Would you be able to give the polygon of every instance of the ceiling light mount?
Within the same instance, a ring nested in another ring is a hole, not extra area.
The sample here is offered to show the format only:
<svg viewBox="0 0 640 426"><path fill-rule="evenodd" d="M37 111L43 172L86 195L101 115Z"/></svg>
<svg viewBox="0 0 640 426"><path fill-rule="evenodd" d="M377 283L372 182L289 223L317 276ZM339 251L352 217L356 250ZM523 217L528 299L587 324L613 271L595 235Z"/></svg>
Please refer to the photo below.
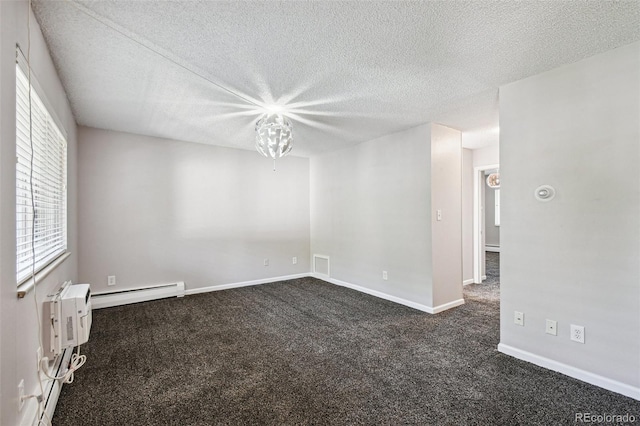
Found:
<svg viewBox="0 0 640 426"><path fill-rule="evenodd" d="M292 125L289 119L280 113L266 113L256 122L256 148L259 153L266 157L274 160L274 172L275 170L275 160L289 154L293 146L292 131Z"/></svg>
<svg viewBox="0 0 640 426"><path fill-rule="evenodd" d="M286 111L285 110L284 106L275 104L270 104L272 105L266 105L264 108L265 113L268 114L282 114Z"/></svg>

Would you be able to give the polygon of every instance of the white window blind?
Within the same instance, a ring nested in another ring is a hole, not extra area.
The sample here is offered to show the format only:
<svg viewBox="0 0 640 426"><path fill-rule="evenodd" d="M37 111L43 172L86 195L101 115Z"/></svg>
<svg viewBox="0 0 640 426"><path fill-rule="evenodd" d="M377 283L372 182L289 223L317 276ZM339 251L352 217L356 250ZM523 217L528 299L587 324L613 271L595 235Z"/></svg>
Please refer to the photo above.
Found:
<svg viewBox="0 0 640 426"><path fill-rule="evenodd" d="M37 272L66 251L67 247L67 197L66 193L67 173L67 143L65 137L48 111L43 101L34 89L35 79L31 76L31 109L29 99L29 80L27 76L27 66L21 59L21 54L18 50L16 69L16 191L17 283L19 284L31 276L33 264ZM32 207L32 190L34 199L35 213ZM30 137L30 115L32 124ZM33 147L33 162L31 157Z"/></svg>

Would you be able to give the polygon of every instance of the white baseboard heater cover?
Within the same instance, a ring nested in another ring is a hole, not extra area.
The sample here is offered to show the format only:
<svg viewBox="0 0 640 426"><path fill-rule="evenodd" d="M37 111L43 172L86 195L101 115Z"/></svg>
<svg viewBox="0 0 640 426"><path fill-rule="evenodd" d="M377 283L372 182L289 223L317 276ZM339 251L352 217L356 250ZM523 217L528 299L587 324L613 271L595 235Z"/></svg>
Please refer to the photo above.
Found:
<svg viewBox="0 0 640 426"><path fill-rule="evenodd" d="M93 309L98 309L135 303L171 297L183 297L185 294L185 287L184 282L178 282L174 283L139 287L110 292L96 293L92 293L92 303Z"/></svg>
<svg viewBox="0 0 640 426"><path fill-rule="evenodd" d="M43 424L49 424L48 419L52 419L63 384L62 380L46 380L45 376L41 374L42 379L45 384L43 398L45 415L39 416L40 412L36 401L33 397L25 401L24 411L24 415L20 423L23 426L39 426ZM68 346L63 353L55 358L53 363L50 367L48 373L52 376L61 376L66 372L74 349Z"/></svg>

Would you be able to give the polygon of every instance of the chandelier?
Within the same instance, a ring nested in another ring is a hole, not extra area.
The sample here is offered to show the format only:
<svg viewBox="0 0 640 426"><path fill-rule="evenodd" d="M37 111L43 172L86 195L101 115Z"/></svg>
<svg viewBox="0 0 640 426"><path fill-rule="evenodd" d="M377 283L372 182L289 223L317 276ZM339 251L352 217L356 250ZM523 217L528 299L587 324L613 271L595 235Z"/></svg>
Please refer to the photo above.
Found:
<svg viewBox="0 0 640 426"><path fill-rule="evenodd" d="M256 122L256 148L259 153L266 157L274 160L274 171L275 169L275 160L289 154L293 146L292 133L292 126L290 121L280 113L266 113Z"/></svg>

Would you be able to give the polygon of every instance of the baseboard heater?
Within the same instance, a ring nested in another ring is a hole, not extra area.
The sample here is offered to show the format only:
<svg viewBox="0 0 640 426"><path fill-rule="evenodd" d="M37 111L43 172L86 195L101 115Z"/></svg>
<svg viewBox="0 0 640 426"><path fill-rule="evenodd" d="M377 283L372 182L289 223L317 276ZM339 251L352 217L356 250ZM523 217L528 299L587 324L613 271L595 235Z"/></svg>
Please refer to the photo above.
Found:
<svg viewBox="0 0 640 426"><path fill-rule="evenodd" d="M183 297L185 294L185 287L184 282L176 282L176 283L153 285L126 289L119 291L96 293L92 293L92 305L93 309L98 309L147 301L165 298L176 297Z"/></svg>
<svg viewBox="0 0 640 426"><path fill-rule="evenodd" d="M52 419L62 388L63 384L61 380L47 380L41 375L44 384L43 403L44 414L41 412L35 399L29 399L25 402L24 411L24 415L20 423L23 426L38 426L44 424L49 424L48 419ZM73 350L74 349L68 346L63 353L55 358L53 363L48 370L48 374L55 377L63 375L67 370Z"/></svg>

